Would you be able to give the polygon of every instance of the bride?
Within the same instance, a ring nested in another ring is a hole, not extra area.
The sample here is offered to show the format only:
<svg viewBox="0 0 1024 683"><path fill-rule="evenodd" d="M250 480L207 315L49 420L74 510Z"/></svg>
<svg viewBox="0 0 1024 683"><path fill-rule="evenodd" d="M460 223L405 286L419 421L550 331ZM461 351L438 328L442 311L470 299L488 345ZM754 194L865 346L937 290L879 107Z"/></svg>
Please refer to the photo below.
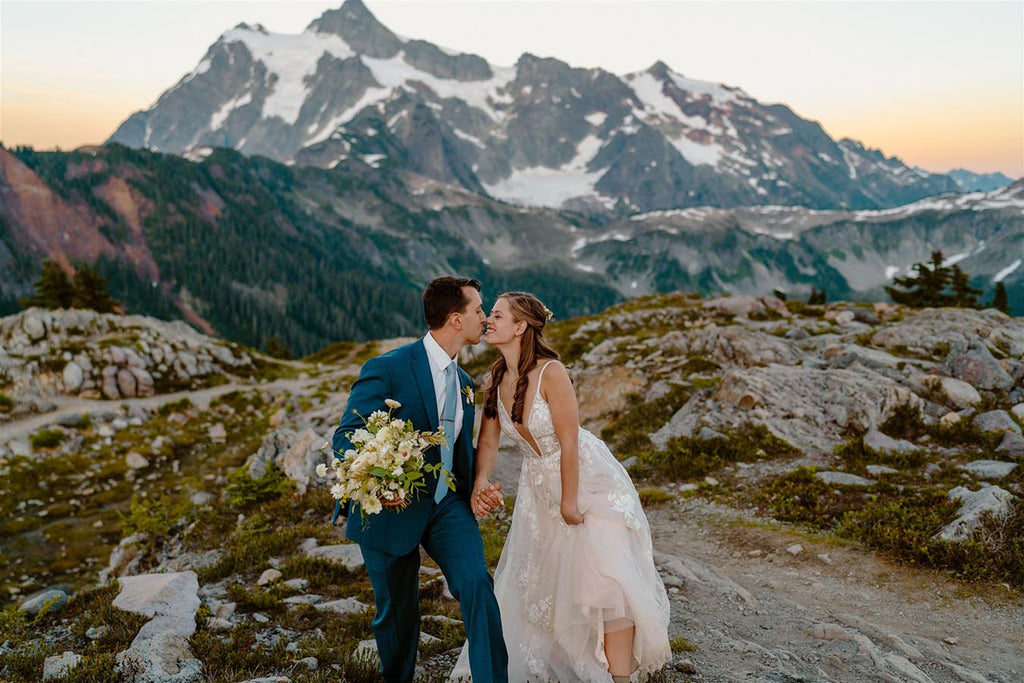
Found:
<svg viewBox="0 0 1024 683"><path fill-rule="evenodd" d="M512 683L558 681L611 682L622 683L659 669L672 657L668 639L669 606L665 588L653 564L650 528L628 474L600 439L579 427L577 401L568 373L542 334L550 312L532 293L508 292L498 298L487 321L487 341L502 353L494 363L485 392L472 505L477 516L487 515L495 486L489 482L502 433L513 440L524 457L511 526L493 578L509 657L509 679ZM468 676L468 659L465 647L451 677Z"/></svg>

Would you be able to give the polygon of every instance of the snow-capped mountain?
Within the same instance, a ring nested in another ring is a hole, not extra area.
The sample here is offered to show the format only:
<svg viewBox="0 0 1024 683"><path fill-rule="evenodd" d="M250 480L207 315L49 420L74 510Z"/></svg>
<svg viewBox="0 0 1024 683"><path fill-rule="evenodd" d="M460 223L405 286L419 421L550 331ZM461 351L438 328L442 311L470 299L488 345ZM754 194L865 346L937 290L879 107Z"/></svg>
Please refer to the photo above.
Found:
<svg viewBox="0 0 1024 683"><path fill-rule="evenodd" d="M400 38L377 21L360 0L347 0L341 8L324 13L298 35L274 34L259 26L239 25L220 36L195 69L162 95L150 109L131 115L109 141L181 155L200 147L221 146L290 163L330 168L343 160L359 159L369 165L408 171L514 203L619 215L695 206L798 205L820 209L869 209L895 206L960 188L951 178L913 168L851 140L832 140L818 123L801 118L785 105L760 103L738 88L686 78L660 62L645 71L621 76L524 54L513 67L497 67L474 55L445 50L424 41Z"/></svg>

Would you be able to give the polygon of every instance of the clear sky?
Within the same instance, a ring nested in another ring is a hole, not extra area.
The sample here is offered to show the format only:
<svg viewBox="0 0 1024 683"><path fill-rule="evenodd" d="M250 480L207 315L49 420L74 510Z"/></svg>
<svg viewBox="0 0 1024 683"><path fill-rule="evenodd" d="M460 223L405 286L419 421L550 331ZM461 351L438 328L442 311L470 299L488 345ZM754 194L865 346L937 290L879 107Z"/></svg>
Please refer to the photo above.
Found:
<svg viewBox="0 0 1024 683"><path fill-rule="evenodd" d="M645 69L659 59L686 77L737 85L762 102L788 104L801 116L819 121L833 137L852 137L912 164L940 173L961 166L977 172L1001 171L1015 178L1024 176L1024 0L947 2L934 0L909 2L603 0L363 0L379 20L402 37L424 39L447 48L479 54L495 65L511 66L522 52L561 59L574 66L601 67L618 74ZM240 22L261 23L271 32L298 33L325 10L340 7L342 0L330 2L307 0L142 0L98 1L0 0L0 141L9 146L27 144L44 149L102 142L133 112L145 108L195 66L220 34Z"/></svg>

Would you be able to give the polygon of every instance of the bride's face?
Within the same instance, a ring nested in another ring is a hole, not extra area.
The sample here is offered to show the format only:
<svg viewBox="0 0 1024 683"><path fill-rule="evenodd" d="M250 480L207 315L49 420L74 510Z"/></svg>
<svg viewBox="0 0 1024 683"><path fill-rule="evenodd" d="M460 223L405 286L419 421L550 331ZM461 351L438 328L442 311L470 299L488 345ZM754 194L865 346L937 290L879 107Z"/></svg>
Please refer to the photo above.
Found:
<svg viewBox="0 0 1024 683"><path fill-rule="evenodd" d="M495 346L510 343L516 340L526 326L525 322L515 322L509 308L507 300L499 298L495 303L487 320L487 330L486 341L490 344Z"/></svg>

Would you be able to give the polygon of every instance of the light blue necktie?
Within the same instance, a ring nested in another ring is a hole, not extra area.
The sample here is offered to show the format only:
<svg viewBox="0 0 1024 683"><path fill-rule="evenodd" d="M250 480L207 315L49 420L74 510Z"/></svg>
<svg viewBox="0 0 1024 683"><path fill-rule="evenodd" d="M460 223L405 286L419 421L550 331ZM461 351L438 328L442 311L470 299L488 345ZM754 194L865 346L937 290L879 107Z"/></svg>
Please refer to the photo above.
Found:
<svg viewBox="0 0 1024 683"><path fill-rule="evenodd" d="M441 460L444 467L448 472L452 472L453 464L453 454L455 435L455 421L458 398L458 389L456 364L453 360L445 369L445 400L441 420L441 425L447 434L445 443L440 446ZM440 503L448 492L449 489L443 477L439 479L434 498L436 503Z"/></svg>

